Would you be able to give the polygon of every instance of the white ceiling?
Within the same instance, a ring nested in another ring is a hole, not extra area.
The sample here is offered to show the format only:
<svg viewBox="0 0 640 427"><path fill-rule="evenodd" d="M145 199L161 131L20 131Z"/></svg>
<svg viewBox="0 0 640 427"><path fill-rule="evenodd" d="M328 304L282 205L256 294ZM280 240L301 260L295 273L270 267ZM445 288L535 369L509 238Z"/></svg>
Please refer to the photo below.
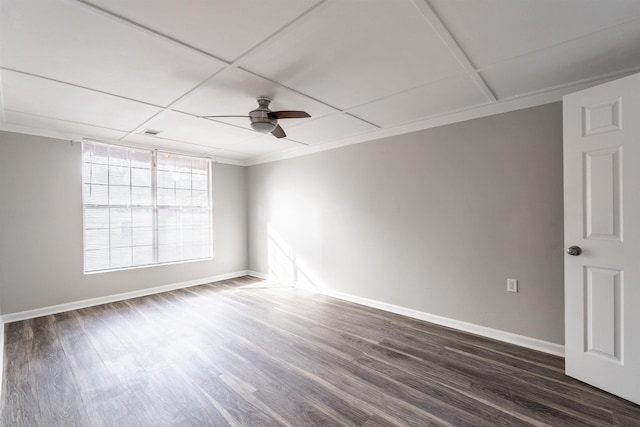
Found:
<svg viewBox="0 0 640 427"><path fill-rule="evenodd" d="M87 138L211 156L219 160L247 164L298 155L499 112L560 100L565 93L640 70L640 0L250 0L0 0L0 129L71 139ZM198 116L246 114L256 107L256 96L272 97L271 109L307 110L313 118L280 121L288 136L283 140L251 131L247 119L207 120ZM147 128L162 131L157 137L142 135Z"/></svg>

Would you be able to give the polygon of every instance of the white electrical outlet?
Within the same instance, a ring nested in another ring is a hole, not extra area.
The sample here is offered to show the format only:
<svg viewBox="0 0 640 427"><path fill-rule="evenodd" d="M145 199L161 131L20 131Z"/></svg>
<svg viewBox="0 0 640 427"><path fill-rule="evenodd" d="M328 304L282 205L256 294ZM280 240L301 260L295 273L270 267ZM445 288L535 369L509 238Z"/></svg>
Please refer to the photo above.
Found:
<svg viewBox="0 0 640 427"><path fill-rule="evenodd" d="M518 292L518 283L517 279L507 279L507 291L512 292Z"/></svg>

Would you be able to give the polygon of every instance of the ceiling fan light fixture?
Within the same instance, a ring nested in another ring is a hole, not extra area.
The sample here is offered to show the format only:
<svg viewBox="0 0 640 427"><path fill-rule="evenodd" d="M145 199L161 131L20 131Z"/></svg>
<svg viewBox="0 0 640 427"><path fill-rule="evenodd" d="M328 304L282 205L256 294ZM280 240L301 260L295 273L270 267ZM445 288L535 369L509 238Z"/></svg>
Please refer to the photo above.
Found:
<svg viewBox="0 0 640 427"><path fill-rule="evenodd" d="M269 133L273 131L276 127L278 123L266 122L253 122L250 124L252 129L258 132L265 133Z"/></svg>
<svg viewBox="0 0 640 427"><path fill-rule="evenodd" d="M276 111L270 111L269 106L271 99L266 97L258 97L257 100L259 107L249 112L249 116L201 116L201 118L210 119L234 117L248 117L251 128L255 131L266 134L270 133L277 138L285 138L286 134L282 128L278 123L278 119L283 119L306 118L311 117L309 114L303 111L292 110Z"/></svg>

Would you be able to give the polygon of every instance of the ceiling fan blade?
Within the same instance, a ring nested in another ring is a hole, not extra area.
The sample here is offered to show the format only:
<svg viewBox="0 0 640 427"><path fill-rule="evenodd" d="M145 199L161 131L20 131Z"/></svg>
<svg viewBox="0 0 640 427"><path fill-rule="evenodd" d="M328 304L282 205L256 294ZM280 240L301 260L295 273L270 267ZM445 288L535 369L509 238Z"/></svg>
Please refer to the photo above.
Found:
<svg viewBox="0 0 640 427"><path fill-rule="evenodd" d="M311 117L309 114L303 111L276 111L269 113L269 116L276 119L281 119L302 118L306 118Z"/></svg>
<svg viewBox="0 0 640 427"><path fill-rule="evenodd" d="M242 115L216 115L212 116L198 116L201 118L247 118L250 116Z"/></svg>
<svg viewBox="0 0 640 427"><path fill-rule="evenodd" d="M286 135L284 131L280 125L277 125L273 131L270 133L273 135L277 138L282 138L286 137Z"/></svg>

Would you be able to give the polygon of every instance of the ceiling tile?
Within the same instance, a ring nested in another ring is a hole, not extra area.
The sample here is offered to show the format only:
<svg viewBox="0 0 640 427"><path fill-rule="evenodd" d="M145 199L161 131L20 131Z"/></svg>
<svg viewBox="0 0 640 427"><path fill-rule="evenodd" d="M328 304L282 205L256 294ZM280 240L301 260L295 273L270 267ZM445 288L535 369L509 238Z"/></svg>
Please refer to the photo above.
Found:
<svg viewBox="0 0 640 427"><path fill-rule="evenodd" d="M306 121L301 124L284 128L288 138L309 144L315 144L327 142L332 139L339 139L361 133L377 129L376 127L366 122L346 114L339 113L317 119Z"/></svg>
<svg viewBox="0 0 640 427"><path fill-rule="evenodd" d="M218 158L222 160L224 159L240 161L245 161L254 158L256 154L248 153L241 153L226 149L219 149L214 151L206 153L208 156L212 157L215 162Z"/></svg>
<svg viewBox="0 0 640 427"><path fill-rule="evenodd" d="M349 110L349 113L381 126L390 126L419 120L468 107L479 105L489 101L468 75L461 75L450 79L447 79L377 101Z"/></svg>
<svg viewBox="0 0 640 427"><path fill-rule="evenodd" d="M499 98L504 98L541 90L582 80L593 78L620 71L640 68L640 21L636 21L548 49L543 50L489 67L480 73Z"/></svg>
<svg viewBox="0 0 640 427"><path fill-rule="evenodd" d="M142 122L158 112L158 108L113 96L49 80L3 70L1 72L3 104L5 109L17 112L22 112L44 117L69 121L107 128L126 131L132 130Z"/></svg>
<svg viewBox="0 0 640 427"><path fill-rule="evenodd" d="M412 2L398 1L335 1L327 2L299 21L286 31L250 55L241 63L242 67L341 109L347 108L444 78L464 71Z"/></svg>
<svg viewBox="0 0 640 427"><path fill-rule="evenodd" d="M304 147L304 145L285 139L278 139L270 135L260 135L252 139L227 147L229 150L242 153L250 154L254 156L258 156Z"/></svg>
<svg viewBox="0 0 640 427"><path fill-rule="evenodd" d="M113 140L117 140L126 135L126 132L79 123L66 121L28 114L19 112L9 111L5 109L3 114L5 123L22 126L36 130L48 131L63 136L73 139L88 138L93 138Z"/></svg>
<svg viewBox="0 0 640 427"><path fill-rule="evenodd" d="M308 112L313 117L318 117L335 112L332 108L245 71L237 69L227 69L217 75L205 84L195 90L173 106L173 109L182 111L197 115L244 115L258 107L256 98L260 96L266 96L272 99L270 107L273 111L282 110L302 110ZM220 120L243 126L249 126L248 117L239 119L220 119Z"/></svg>
<svg viewBox="0 0 640 427"><path fill-rule="evenodd" d="M640 2L636 0L619 0L613 1L591 0L522 0L518 1L496 0L471 1L467 0L429 0L436 12L476 67L484 67L490 64L590 34L596 31L640 17Z"/></svg>
<svg viewBox="0 0 640 427"><path fill-rule="evenodd" d="M432 27L420 8L431 5L499 98L522 99L507 105L528 103L527 95L640 70L640 0L567 0L378 0L366 1L322 0L190 0L186 2L171 0L0 0L0 94L5 116L0 128L43 135L77 135L194 154L212 153L223 158L245 161L284 152L305 153L305 144L332 147L348 142L367 139L467 116L451 113L486 104L484 95ZM256 107L257 96L271 96L273 110L305 110L313 116L309 119L280 121L289 138L279 139L251 131L247 117L209 120L196 117L200 115L244 115ZM163 132L157 138L139 134L146 127ZM548 100L557 92L553 91L543 97Z"/></svg>
<svg viewBox="0 0 640 427"><path fill-rule="evenodd" d="M139 134L148 128L161 131L157 138L185 142L213 148L222 148L255 137L255 132L251 130L247 130L205 119L194 117L186 114L170 111L164 111L153 118L136 129L135 133Z"/></svg>
<svg viewBox="0 0 640 427"><path fill-rule="evenodd" d="M123 0L89 0L89 2L109 11L209 53L230 62L241 55L284 26L318 2L318 0L244 0L240 3L236 0L219 0L213 1L201 0L189 1L188 6L183 2L172 0L137 1Z"/></svg>
<svg viewBox="0 0 640 427"><path fill-rule="evenodd" d="M112 18L89 7L76 2L56 0L3 0L1 4L0 39L12 41L2 45L2 66L162 106L167 105L221 68L223 64L201 53L191 50Z"/></svg>
<svg viewBox="0 0 640 427"><path fill-rule="evenodd" d="M140 147L144 147L152 149L164 150L188 154L203 154L211 151L211 147L202 145L183 142L136 134L130 134L121 140L121 142L132 146Z"/></svg>

